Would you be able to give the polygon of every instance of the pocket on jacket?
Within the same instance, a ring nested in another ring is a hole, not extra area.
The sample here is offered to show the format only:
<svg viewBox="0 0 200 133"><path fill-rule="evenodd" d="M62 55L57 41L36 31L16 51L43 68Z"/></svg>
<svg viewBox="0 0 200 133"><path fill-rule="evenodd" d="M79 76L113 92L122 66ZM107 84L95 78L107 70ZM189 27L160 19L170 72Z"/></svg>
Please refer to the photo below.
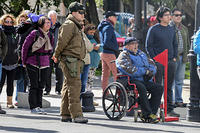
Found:
<svg viewBox="0 0 200 133"><path fill-rule="evenodd" d="M72 77L77 77L78 75L78 59L73 57L66 57L65 62L67 69L68 67L69 73L71 76Z"/></svg>

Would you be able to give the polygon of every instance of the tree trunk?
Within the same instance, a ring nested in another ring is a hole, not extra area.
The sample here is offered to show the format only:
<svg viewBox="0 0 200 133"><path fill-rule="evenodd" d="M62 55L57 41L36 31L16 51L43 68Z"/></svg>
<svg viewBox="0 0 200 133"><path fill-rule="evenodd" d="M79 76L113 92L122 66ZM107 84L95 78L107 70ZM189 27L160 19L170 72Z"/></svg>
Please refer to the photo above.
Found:
<svg viewBox="0 0 200 133"><path fill-rule="evenodd" d="M82 0L82 4L85 6L86 10L86 14L85 18L90 22L88 23L92 23L96 25L96 27L99 23L99 19L98 16L97 9L96 5L95 0Z"/></svg>
<svg viewBox="0 0 200 133"><path fill-rule="evenodd" d="M112 11L119 12L120 10L120 0L105 0L103 1L104 3L104 8L103 6L104 11Z"/></svg>

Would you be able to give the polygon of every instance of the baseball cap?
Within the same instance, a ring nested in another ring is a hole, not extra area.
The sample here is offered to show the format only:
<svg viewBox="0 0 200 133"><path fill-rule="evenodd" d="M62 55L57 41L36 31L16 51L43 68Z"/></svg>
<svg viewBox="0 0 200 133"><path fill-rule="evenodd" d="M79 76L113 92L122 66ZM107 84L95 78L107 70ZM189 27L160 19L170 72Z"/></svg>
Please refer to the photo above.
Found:
<svg viewBox="0 0 200 133"><path fill-rule="evenodd" d="M105 17L107 18L111 16L119 16L113 11L108 11L104 13Z"/></svg>
<svg viewBox="0 0 200 133"><path fill-rule="evenodd" d="M132 42L138 42L138 40L134 37L127 37L125 41L124 42L123 46L125 46Z"/></svg>

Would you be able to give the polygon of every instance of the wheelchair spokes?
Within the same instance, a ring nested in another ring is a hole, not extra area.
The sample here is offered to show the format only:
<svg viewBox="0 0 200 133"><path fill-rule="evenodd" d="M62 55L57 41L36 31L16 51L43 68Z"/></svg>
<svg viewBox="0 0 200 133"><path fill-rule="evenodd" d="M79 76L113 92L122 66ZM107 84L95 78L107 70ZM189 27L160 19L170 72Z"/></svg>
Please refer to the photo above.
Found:
<svg viewBox="0 0 200 133"><path fill-rule="evenodd" d="M109 85L108 86L105 90L103 94L103 99L102 103L104 111L108 118L112 120L118 120L122 118L125 115L127 107L127 98L128 100L127 96L126 91L123 86L123 85L119 84L121 83L114 82Z"/></svg>

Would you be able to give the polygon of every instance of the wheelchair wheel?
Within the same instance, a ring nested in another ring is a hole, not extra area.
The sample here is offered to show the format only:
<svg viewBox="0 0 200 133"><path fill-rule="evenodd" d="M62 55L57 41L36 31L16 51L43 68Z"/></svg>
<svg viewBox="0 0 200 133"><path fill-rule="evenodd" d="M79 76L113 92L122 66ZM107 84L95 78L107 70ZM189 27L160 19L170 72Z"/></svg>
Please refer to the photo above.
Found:
<svg viewBox="0 0 200 133"><path fill-rule="evenodd" d="M120 120L125 114L126 113L128 100L126 91L124 87L121 83L116 82L112 82L114 83L109 84L105 90L103 94L102 101L103 108L104 112L109 119L114 120Z"/></svg>

